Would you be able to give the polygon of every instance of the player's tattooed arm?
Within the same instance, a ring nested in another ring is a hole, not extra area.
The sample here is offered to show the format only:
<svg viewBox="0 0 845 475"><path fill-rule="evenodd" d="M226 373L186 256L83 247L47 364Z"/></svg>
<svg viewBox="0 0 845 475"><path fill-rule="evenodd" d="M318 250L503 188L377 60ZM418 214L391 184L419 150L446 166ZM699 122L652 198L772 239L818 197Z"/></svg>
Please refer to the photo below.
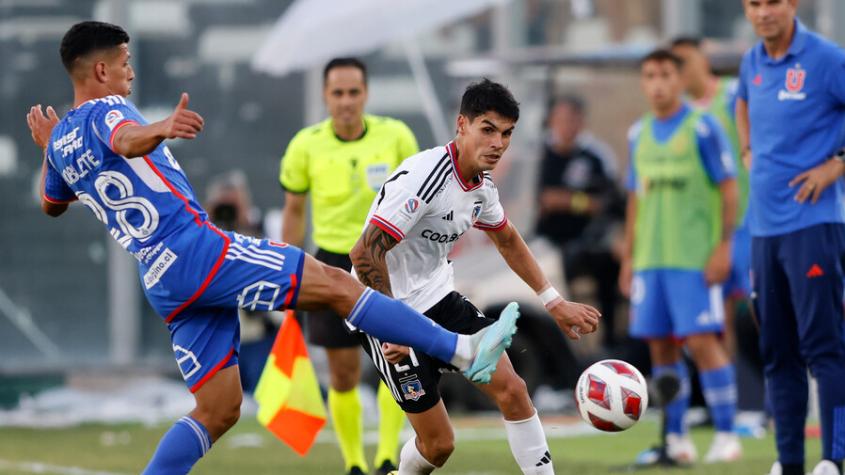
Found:
<svg viewBox="0 0 845 475"><path fill-rule="evenodd" d="M387 252L398 244L397 240L377 226L369 225L350 253L350 257L359 280L364 284L388 296L392 296L391 286L386 259Z"/></svg>

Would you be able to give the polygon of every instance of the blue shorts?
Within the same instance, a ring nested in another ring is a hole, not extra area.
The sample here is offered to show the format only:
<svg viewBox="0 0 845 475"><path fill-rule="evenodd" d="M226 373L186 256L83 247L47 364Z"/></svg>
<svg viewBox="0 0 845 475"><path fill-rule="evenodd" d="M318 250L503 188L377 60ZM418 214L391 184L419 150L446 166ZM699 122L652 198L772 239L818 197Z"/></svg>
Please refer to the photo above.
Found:
<svg viewBox="0 0 845 475"><path fill-rule="evenodd" d="M184 379L193 393L220 369L236 364L240 340L238 308L253 311L271 311L295 307L301 280L305 253L296 247L228 232L214 231L224 243L207 275L192 275L191 249L174 245L172 263L166 271L147 292L148 299L158 313L164 317L170 331L174 354ZM204 249L204 242L198 242L190 247ZM171 295L177 298L166 298Z"/></svg>
<svg viewBox="0 0 845 475"><path fill-rule="evenodd" d="M725 298L746 298L750 297L751 291L751 237L749 228L746 224L737 229L734 235L733 250L731 272L727 281L723 284L724 294Z"/></svg>
<svg viewBox="0 0 845 475"><path fill-rule="evenodd" d="M722 290L720 285L707 287L702 270L650 269L635 272L631 289L631 318L629 329L631 336L646 339L652 339L672 337L681 338L694 334L707 333L719 333L723 330L724 312Z"/></svg>

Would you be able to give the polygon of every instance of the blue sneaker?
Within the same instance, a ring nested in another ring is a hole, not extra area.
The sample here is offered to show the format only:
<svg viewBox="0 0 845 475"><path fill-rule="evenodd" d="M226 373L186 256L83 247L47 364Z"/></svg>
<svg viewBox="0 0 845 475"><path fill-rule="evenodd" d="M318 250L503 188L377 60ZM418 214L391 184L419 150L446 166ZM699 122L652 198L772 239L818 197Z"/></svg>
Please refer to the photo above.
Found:
<svg viewBox="0 0 845 475"><path fill-rule="evenodd" d="M498 321L473 335L473 345L476 349L476 354L470 367L462 373L473 382L477 383L486 384L490 382L493 373L502 354L511 344L513 334L517 331L516 322L520 315L517 302L510 302L501 313Z"/></svg>

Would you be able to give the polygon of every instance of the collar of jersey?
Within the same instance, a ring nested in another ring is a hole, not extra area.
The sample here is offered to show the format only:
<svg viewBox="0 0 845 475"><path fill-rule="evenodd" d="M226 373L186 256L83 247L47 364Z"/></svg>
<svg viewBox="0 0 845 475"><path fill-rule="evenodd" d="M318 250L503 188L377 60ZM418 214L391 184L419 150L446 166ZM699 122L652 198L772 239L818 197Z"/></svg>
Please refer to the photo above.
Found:
<svg viewBox="0 0 845 475"><path fill-rule="evenodd" d="M366 136L369 129L367 121L366 115L362 117L363 127L364 125L361 135L356 138L349 140L344 139L337 135L333 127L333 122L331 118L328 118L326 122L329 130L338 141L344 143L352 143L360 141Z"/></svg>
<svg viewBox="0 0 845 475"><path fill-rule="evenodd" d="M808 31L804 25L796 18L794 21L794 33L792 41L786 55L779 59L775 60L769 57L762 42L758 43L759 52L768 64L778 64L785 61L790 57L798 56L804 49L807 39Z"/></svg>
<svg viewBox="0 0 845 475"><path fill-rule="evenodd" d="M462 176L459 169L457 160L458 156L458 151L453 140L446 145L446 150L449 155L451 160L453 173L463 191L471 191L480 187L483 183L483 176L480 174L475 177L474 178L475 183L465 181Z"/></svg>

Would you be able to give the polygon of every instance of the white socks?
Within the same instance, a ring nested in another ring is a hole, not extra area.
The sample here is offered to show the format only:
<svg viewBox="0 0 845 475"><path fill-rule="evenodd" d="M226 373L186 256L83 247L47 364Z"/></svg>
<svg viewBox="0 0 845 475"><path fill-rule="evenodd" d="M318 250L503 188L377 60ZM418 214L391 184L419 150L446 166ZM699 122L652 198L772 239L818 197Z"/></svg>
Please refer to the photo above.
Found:
<svg viewBox="0 0 845 475"><path fill-rule="evenodd" d="M508 440L512 453L524 475L554 475L554 470L543 428L536 412L530 419L519 421L504 421Z"/></svg>
<svg viewBox="0 0 845 475"><path fill-rule="evenodd" d="M475 356L474 350L473 339L471 335L458 334L456 346L454 355L452 359L449 363L462 371L468 370Z"/></svg>
<svg viewBox="0 0 845 475"><path fill-rule="evenodd" d="M513 455L523 474L528 475L554 475L554 469L543 428L536 412L530 419L519 421L504 421L508 440ZM416 438L412 437L401 448L398 475L427 475L432 473L437 467L430 463L419 451L416 445Z"/></svg>
<svg viewBox="0 0 845 475"><path fill-rule="evenodd" d="M416 445L416 437L413 437L405 443L400 452L400 456L398 472L399 475L427 475L433 472L437 467L430 463L419 451Z"/></svg>

